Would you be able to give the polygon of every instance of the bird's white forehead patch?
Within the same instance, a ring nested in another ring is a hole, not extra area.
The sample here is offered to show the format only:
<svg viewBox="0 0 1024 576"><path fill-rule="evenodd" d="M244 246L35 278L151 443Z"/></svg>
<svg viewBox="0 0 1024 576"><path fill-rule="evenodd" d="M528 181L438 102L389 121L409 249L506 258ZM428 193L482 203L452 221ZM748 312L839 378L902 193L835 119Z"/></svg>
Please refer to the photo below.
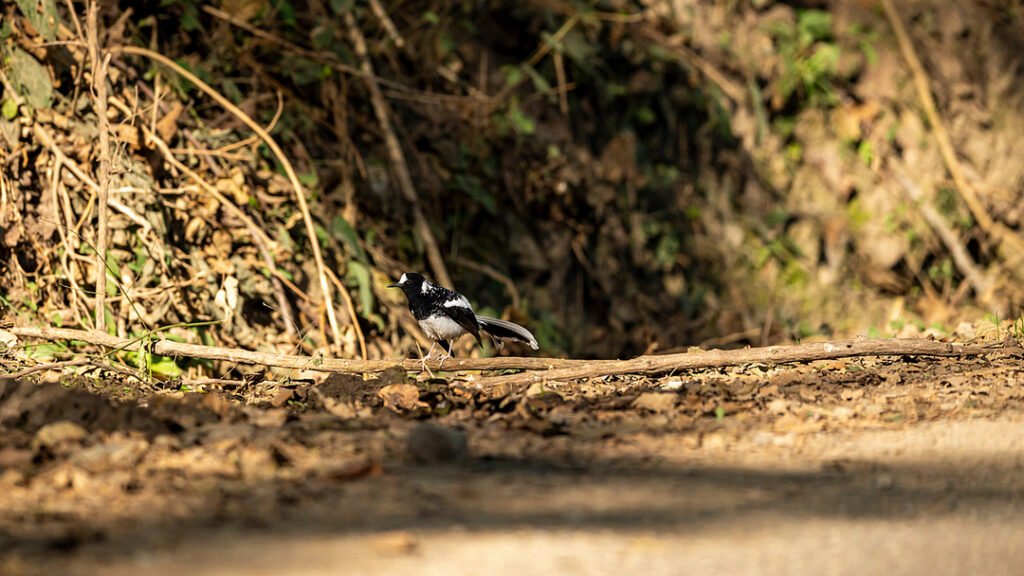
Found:
<svg viewBox="0 0 1024 576"><path fill-rule="evenodd" d="M398 284L403 284L407 283L407 275L404 273L403 273L399 280Z"/></svg>

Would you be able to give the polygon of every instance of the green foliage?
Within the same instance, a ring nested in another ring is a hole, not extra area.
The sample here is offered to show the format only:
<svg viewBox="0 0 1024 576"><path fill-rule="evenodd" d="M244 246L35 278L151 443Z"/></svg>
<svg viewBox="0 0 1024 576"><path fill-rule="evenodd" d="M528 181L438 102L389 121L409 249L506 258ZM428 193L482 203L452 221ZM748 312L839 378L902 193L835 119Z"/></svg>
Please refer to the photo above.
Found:
<svg viewBox="0 0 1024 576"><path fill-rule="evenodd" d="M1024 339L1024 312L1021 312L1015 319L1009 327L1009 334L1014 338L1019 340Z"/></svg>
<svg viewBox="0 0 1024 576"><path fill-rule="evenodd" d="M795 26L783 24L773 26L768 29L776 39L778 52L782 60L783 70L778 80L778 95L784 103L794 95L808 99L813 106L832 106L838 101L831 83L836 74L840 51L832 36L832 19L829 13L817 10L804 10L799 12Z"/></svg>
<svg viewBox="0 0 1024 576"><path fill-rule="evenodd" d="M332 221L331 230L332 236L336 238L341 238L342 242L347 246L350 252L361 262L365 264L368 260L365 252L360 242L356 230L343 218L337 215Z"/></svg>
<svg viewBox="0 0 1024 576"><path fill-rule="evenodd" d="M931 265L927 270L928 277L933 280L943 280L948 281L953 279L955 270L952 260L948 258L943 258L937 263Z"/></svg>
<svg viewBox="0 0 1024 576"><path fill-rule="evenodd" d="M315 85L320 83L329 78L333 72L332 68L320 62L303 57L298 56L290 58L288 66L283 69L284 74L288 76L294 84L301 87Z"/></svg>
<svg viewBox="0 0 1024 576"><path fill-rule="evenodd" d="M179 15L179 24L182 30L189 32L197 31L201 26L199 18L199 9L194 0L161 0L160 5L164 9L176 8Z"/></svg>
<svg viewBox="0 0 1024 576"><path fill-rule="evenodd" d="M469 173L459 172L454 175L447 183L448 187L466 195L482 206L490 214L495 216L498 212L497 201L493 193L486 187L481 179Z"/></svg>
<svg viewBox="0 0 1024 576"><path fill-rule="evenodd" d="M872 143L868 140L863 140L858 146L857 152L858 156L865 165L870 167L875 159L875 152Z"/></svg>
<svg viewBox="0 0 1024 576"><path fill-rule="evenodd" d="M879 38L879 33L860 24L853 24L848 31L848 36L854 39L862 53L868 65L873 65L877 64L878 60L877 50L875 49L875 45Z"/></svg>
<svg viewBox="0 0 1024 576"><path fill-rule="evenodd" d="M359 314L364 318L375 323L379 329L384 329L384 321L379 315L374 312L375 299L373 291L372 276L369 268L360 262L356 261L349 261L346 277L347 284L356 284L358 291L358 299L360 307Z"/></svg>
<svg viewBox="0 0 1024 576"><path fill-rule="evenodd" d="M536 129L535 121L523 112L519 105L518 98L512 97L505 111L496 113L493 119L498 134L502 136L513 134L520 136L528 136L533 134Z"/></svg>
<svg viewBox="0 0 1024 576"><path fill-rule="evenodd" d="M27 357L44 362L53 361L58 355L66 353L68 349L64 343L57 341L24 346Z"/></svg>

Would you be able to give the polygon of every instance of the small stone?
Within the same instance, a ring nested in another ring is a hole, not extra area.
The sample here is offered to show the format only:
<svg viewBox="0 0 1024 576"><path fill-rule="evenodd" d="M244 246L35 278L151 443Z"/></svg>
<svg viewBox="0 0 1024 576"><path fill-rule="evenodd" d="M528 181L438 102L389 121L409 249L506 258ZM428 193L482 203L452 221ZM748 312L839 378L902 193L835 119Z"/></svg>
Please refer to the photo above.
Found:
<svg viewBox="0 0 1024 576"><path fill-rule="evenodd" d="M668 391L677 391L681 389L683 385L682 381L678 379L673 379L665 382L661 385L661 389Z"/></svg>

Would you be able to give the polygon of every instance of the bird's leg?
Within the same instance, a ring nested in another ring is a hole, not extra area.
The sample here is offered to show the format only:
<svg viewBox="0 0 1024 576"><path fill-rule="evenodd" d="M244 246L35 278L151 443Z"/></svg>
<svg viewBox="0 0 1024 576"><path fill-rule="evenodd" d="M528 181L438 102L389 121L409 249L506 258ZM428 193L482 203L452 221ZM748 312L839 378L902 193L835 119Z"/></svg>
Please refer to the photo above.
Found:
<svg viewBox="0 0 1024 576"><path fill-rule="evenodd" d="M420 361L421 365L421 371L427 371L431 378L433 378L433 374L427 366L427 361L430 357L437 342L432 340L432 344L426 355L421 357Z"/></svg>
<svg viewBox="0 0 1024 576"><path fill-rule="evenodd" d="M444 341L447 348L446 354L442 355L439 362L439 371L443 366L443 362L447 359L452 357L452 352L454 341Z"/></svg>

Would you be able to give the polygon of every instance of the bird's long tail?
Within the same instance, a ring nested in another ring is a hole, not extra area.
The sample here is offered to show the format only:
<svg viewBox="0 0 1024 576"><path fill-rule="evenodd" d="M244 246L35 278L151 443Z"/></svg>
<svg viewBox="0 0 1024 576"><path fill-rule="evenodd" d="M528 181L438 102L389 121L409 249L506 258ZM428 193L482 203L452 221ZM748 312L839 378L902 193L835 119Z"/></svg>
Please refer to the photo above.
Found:
<svg viewBox="0 0 1024 576"><path fill-rule="evenodd" d="M477 316L478 322L482 331L487 332L494 340L496 345L500 350L505 340L517 341L522 342L530 346L534 350L538 350L539 346L535 337L525 328L509 321L483 316Z"/></svg>

